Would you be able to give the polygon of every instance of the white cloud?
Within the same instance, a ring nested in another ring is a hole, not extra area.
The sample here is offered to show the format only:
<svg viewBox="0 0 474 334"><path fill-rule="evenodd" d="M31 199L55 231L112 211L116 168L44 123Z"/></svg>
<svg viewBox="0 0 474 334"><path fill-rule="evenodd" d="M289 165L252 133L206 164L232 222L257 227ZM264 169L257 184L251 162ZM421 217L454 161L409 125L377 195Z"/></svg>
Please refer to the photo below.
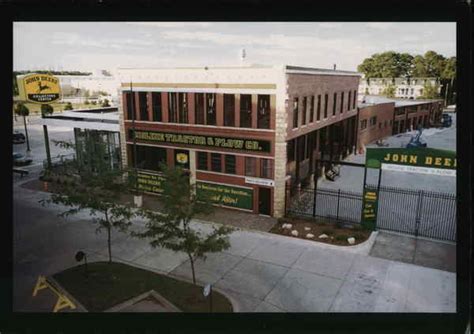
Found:
<svg viewBox="0 0 474 334"><path fill-rule="evenodd" d="M210 22L127 22L125 23L129 25L142 26L150 27L165 28L180 28L199 27L206 28L211 26L213 24Z"/></svg>
<svg viewBox="0 0 474 334"><path fill-rule="evenodd" d="M394 24L390 22L369 22L371 23L366 23L366 26L369 28L379 30L387 30L393 28L393 26Z"/></svg>

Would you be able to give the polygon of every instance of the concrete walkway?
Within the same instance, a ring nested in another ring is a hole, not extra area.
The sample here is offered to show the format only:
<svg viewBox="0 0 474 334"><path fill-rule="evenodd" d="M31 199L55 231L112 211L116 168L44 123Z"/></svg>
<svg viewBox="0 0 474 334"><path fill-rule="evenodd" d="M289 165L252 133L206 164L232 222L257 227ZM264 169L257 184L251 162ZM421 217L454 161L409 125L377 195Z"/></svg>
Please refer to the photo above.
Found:
<svg viewBox="0 0 474 334"><path fill-rule="evenodd" d="M209 255L205 261L199 259L196 264L198 283L210 283L230 296L236 303L240 312L456 312L455 290L456 278L454 273L358 254L347 251L330 249L323 244L258 232L239 230L230 235L231 248L224 252ZM40 292L39 297L30 297L38 275L50 275L76 264L74 254L79 250L85 250L90 261L105 260L107 253L105 233L97 234L86 211L65 220L56 216L64 208L57 206L43 207L37 202L48 194L18 187L18 182L14 187L14 311L41 311L50 312L56 300L45 292ZM190 279L191 273L187 255L163 249L152 249L146 241L134 239L122 233L114 233L112 245L114 259L159 272ZM195 222L194 226L205 233L212 229L212 224ZM137 222L134 228L141 229L144 222Z"/></svg>

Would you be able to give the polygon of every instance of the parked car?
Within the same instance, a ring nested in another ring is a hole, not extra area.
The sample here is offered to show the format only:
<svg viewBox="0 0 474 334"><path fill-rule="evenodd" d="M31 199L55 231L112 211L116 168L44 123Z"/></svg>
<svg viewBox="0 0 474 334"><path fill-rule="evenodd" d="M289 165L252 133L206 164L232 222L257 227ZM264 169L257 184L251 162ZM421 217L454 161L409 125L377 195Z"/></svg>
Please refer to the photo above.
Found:
<svg viewBox="0 0 474 334"><path fill-rule="evenodd" d="M13 165L16 166L23 166L28 165L32 163L32 159L28 158L26 158L23 154L16 152L14 153L13 154Z"/></svg>
<svg viewBox="0 0 474 334"><path fill-rule="evenodd" d="M24 134L20 132L16 131L14 131L13 134L13 144L20 144L24 143L26 139Z"/></svg>
<svg viewBox="0 0 474 334"><path fill-rule="evenodd" d="M442 115L442 127L450 127L452 124L452 116L444 113Z"/></svg>

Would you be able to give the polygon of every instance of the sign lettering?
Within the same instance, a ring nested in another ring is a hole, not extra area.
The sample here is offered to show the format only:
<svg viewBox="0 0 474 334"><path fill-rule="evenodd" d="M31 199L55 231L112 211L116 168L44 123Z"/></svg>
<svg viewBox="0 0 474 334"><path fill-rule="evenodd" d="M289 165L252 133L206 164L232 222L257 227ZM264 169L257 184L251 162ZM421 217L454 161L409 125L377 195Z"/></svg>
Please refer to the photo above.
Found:
<svg viewBox="0 0 474 334"><path fill-rule="evenodd" d="M158 174L154 174L142 172L138 172L137 183L138 181L138 189L145 192L153 193L157 194L161 194L163 191L162 183L165 179L164 177Z"/></svg>
<svg viewBox="0 0 474 334"><path fill-rule="evenodd" d="M254 139L249 139L226 137L199 135L173 133L154 131L149 131L135 130L136 138L138 141L147 142L176 144L182 144L192 146L197 146L221 148L267 153L271 152L271 148L270 141ZM133 140L133 130L129 129L129 139Z"/></svg>
<svg viewBox="0 0 474 334"><path fill-rule="evenodd" d="M31 74L26 76L21 79L22 84L18 86L23 88L23 92L20 94L25 100L36 103L44 104L53 102L60 99L60 87L59 80L55 77L51 75L43 74Z"/></svg>
<svg viewBox="0 0 474 334"><path fill-rule="evenodd" d="M200 182L196 182L196 192L197 196L203 198L201 199L209 200L216 204L250 210L254 209L253 208L253 190L245 188L223 185L210 183Z"/></svg>

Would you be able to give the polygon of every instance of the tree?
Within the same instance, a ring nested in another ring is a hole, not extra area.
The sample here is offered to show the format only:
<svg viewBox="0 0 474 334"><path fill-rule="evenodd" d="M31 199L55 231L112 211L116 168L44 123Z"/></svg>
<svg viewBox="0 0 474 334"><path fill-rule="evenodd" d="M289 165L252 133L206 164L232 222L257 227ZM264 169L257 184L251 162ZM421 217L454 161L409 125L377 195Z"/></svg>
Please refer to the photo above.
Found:
<svg viewBox="0 0 474 334"><path fill-rule="evenodd" d="M15 114L23 117L24 123L25 132L27 145L27 152L28 152L32 151L30 149L28 132L26 122L26 117L29 116L29 110L24 103L17 103L15 109Z"/></svg>
<svg viewBox="0 0 474 334"><path fill-rule="evenodd" d="M440 97L439 94L439 84L431 85L432 84L428 82L424 84L423 93L417 98L422 99L436 99Z"/></svg>
<svg viewBox="0 0 474 334"><path fill-rule="evenodd" d="M43 104L42 106L41 104L41 113L42 117L53 114L54 110L54 109L51 105L47 104Z"/></svg>
<svg viewBox="0 0 474 334"><path fill-rule="evenodd" d="M64 110L73 110L73 106L72 106L71 102L67 102L65 108L64 106Z"/></svg>
<svg viewBox="0 0 474 334"><path fill-rule="evenodd" d="M396 88L395 85L391 84L390 84L386 86L385 87L383 91L382 90L382 95L392 98L395 97Z"/></svg>
<svg viewBox="0 0 474 334"><path fill-rule="evenodd" d="M104 107L110 107L110 104L108 99L104 99L101 106Z"/></svg>
<svg viewBox="0 0 474 334"><path fill-rule="evenodd" d="M364 73L366 78L392 78L411 75L412 67L412 61L413 57L409 54L405 53L402 54L392 51L373 54L370 58L366 58L358 67L358 71Z"/></svg>
<svg viewBox="0 0 474 334"><path fill-rule="evenodd" d="M223 226L214 229L211 233L204 235L200 232L194 229L190 224L193 217L198 214L207 214L211 213L213 208L211 202L206 198L201 196L198 200L195 187L190 185L188 177L181 168L170 168L162 166L164 172L163 193L162 201L163 207L160 213L142 209L141 214L147 220L144 232L132 232L132 235L141 238L149 238L151 247L156 247L160 246L175 251L184 251L189 257L192 272L193 282L196 285L195 268L195 260L198 258L206 258L205 254L212 252L219 252L230 247L228 238L228 234L232 232L231 228Z"/></svg>
<svg viewBox="0 0 474 334"><path fill-rule="evenodd" d="M86 143L80 149L70 142L54 142L64 148L76 148L88 157L87 163L78 159L71 162L67 167L57 172L59 177L70 181L62 184L58 193L52 193L49 199L40 201L44 206L52 203L65 205L68 209L58 215L62 217L73 215L83 210L89 210L92 222L98 225L96 232L101 232L104 228L107 233L108 262L112 262L111 232L116 229L123 232L127 230L135 213L132 208L118 204L121 195L129 190L131 185L123 170L112 170L109 163L104 157L107 151L106 142L97 139L101 136L94 136L93 140ZM51 175L51 171L45 174Z"/></svg>

